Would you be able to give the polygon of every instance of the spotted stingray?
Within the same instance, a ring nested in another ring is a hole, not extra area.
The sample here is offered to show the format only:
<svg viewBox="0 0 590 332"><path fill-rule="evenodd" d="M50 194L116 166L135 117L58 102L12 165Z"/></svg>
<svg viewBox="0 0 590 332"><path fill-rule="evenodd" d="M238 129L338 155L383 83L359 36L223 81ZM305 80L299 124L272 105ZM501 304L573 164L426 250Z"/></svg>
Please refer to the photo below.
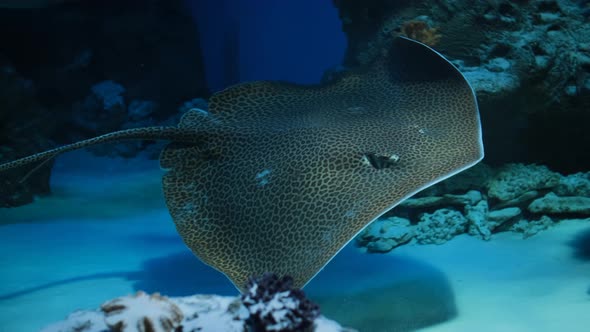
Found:
<svg viewBox="0 0 590 332"><path fill-rule="evenodd" d="M243 288L249 276L270 272L293 276L296 287L303 287L363 228L390 209L417 192L474 165L483 157L479 113L473 90L458 70L442 56L423 44L399 37L387 52L367 67L351 71L329 83L312 86L304 86L280 82L255 82L236 85L211 96L209 112L194 110L185 113L177 127L150 127L118 131L23 158L0 166L0 170L46 161L61 153L100 143L131 139L159 139L172 141L160 155L161 167L167 171L163 177L163 188L166 202L179 234L196 256L228 277L238 289Z"/></svg>

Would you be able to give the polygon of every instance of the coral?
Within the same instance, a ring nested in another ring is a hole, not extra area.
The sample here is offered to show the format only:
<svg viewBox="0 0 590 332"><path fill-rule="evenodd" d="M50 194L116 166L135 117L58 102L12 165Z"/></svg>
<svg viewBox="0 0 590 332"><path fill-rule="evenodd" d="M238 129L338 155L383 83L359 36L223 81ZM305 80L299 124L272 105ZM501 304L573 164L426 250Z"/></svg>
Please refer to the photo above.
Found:
<svg viewBox="0 0 590 332"><path fill-rule="evenodd" d="M515 199L529 191L545 189L550 189L558 185L560 181L560 174L550 171L547 167L538 165L508 164L501 168L499 172L490 180L489 185L488 196L502 201L506 201Z"/></svg>
<svg viewBox="0 0 590 332"><path fill-rule="evenodd" d="M105 332L109 330L104 320L104 314L99 311L76 311L67 316L65 321L52 324L42 329L41 332L92 332L96 331Z"/></svg>
<svg viewBox="0 0 590 332"><path fill-rule="evenodd" d="M368 252L388 252L399 246L410 243L425 244L442 244L456 235L464 233L486 240L491 240L494 233L509 231L522 233L525 238L533 235L564 219L590 216L590 172L563 176L541 165L508 164L495 168L482 164L440 183L403 202L387 214L388 218L375 221L359 234L356 240L358 246L366 248ZM470 188L478 188L461 194L456 192ZM529 221L530 216L541 219Z"/></svg>
<svg viewBox="0 0 590 332"><path fill-rule="evenodd" d="M81 136L89 132L103 133L115 130L157 125L162 123L156 123L155 116L160 108L158 103L152 100L136 99L132 100L127 104L125 99L126 89L120 84L110 80L97 83L90 88L90 93L82 100L73 104L73 121L76 126L76 130ZM88 149L97 155L118 156L129 158L134 157L149 147L153 150L158 148L158 153L165 144L145 141L127 141L111 146L100 145ZM177 114L175 119L179 119L181 114ZM152 155L148 149L148 155Z"/></svg>
<svg viewBox="0 0 590 332"><path fill-rule="evenodd" d="M302 290L293 288L293 280L290 276L285 276L281 278L274 274L267 273L260 277L250 279L247 285L247 290L242 296L242 302L247 312L246 322L254 332L275 331L279 332L302 331L313 331L314 327L314 320L320 316L319 307L315 304L308 300Z"/></svg>
<svg viewBox="0 0 590 332"><path fill-rule="evenodd" d="M158 107L157 103L149 100L134 100L129 103L127 114L128 112L128 117L131 122L136 122L140 121L145 123L145 120L153 116L156 111Z"/></svg>
<svg viewBox="0 0 590 332"><path fill-rule="evenodd" d="M489 228L493 230L501 226L505 223L518 217L522 214L522 210L517 207L507 207L499 210L489 211L486 217Z"/></svg>
<svg viewBox="0 0 590 332"><path fill-rule="evenodd" d="M465 217L469 221L469 225L468 234L479 237L485 240L490 240L491 236L491 230L487 221L487 216L489 207L486 200L480 200L477 204L473 205L469 205L465 206Z"/></svg>
<svg viewBox="0 0 590 332"><path fill-rule="evenodd" d="M570 196L564 197L560 197L551 192L543 197L535 200L528 206L528 210L534 213L557 214L590 214L590 197Z"/></svg>
<svg viewBox="0 0 590 332"><path fill-rule="evenodd" d="M540 192L536 190L532 190L526 192L515 198L510 200L501 202L497 202L494 207L497 208L501 208L515 206L524 206L531 202L533 200L541 196Z"/></svg>
<svg viewBox="0 0 590 332"><path fill-rule="evenodd" d="M420 192L417 196L440 196L448 194L461 194L473 190L477 190L483 192L487 192L486 187L487 179L492 177L495 171L492 167L482 162L481 162L476 165L445 180Z"/></svg>
<svg viewBox="0 0 590 332"><path fill-rule="evenodd" d="M150 295L140 291L134 296L128 296L115 299L103 304L101 308L105 315L105 322L110 329L115 332L142 332L146 331L159 332L170 332L179 327L183 318L183 314L179 307L166 297L161 296L157 293Z"/></svg>
<svg viewBox="0 0 590 332"><path fill-rule="evenodd" d="M83 130L100 133L120 129L127 117L127 107L123 95L126 90L123 86L116 82L108 80L97 83L90 88L90 94L82 101L78 102L73 105L73 113L74 123Z"/></svg>
<svg viewBox="0 0 590 332"><path fill-rule="evenodd" d="M180 332L242 332L246 331L255 332L247 329L246 320L251 316L239 297L208 295L197 295L174 298L166 298L159 296L155 299L141 292L139 300L135 297L125 297L110 301L113 310L118 311L117 317L122 321L129 323L137 322L138 326L129 326L124 330L158 331L163 329L145 329L145 320L152 322L172 313L168 310L174 307L175 316L180 311L183 318L180 323L174 322L175 328L169 331ZM52 324L42 329L41 332L97 332L120 331L107 326L106 322L113 317L101 310L86 310L72 313L63 321ZM310 325L310 331L319 332L357 332L351 329L344 328L337 323L322 316L312 315L315 317ZM266 304L273 305L278 303L272 302L259 303L261 310ZM307 303L300 302L300 309L289 309L291 312L302 309ZM280 308L272 307L274 313L278 312ZM122 310L122 302L127 306L126 310ZM292 330L276 330L280 331L294 331Z"/></svg>
<svg viewBox="0 0 590 332"><path fill-rule="evenodd" d="M432 213L424 213L420 219L420 221L416 227L416 239L419 244L441 244L446 242L455 236L463 233L467 230L468 221L460 212L448 209L440 209Z"/></svg>
<svg viewBox="0 0 590 332"><path fill-rule="evenodd" d="M393 216L385 219L379 219L370 224L357 236L356 241L358 246L366 247L369 252L388 252L395 248L411 241L414 236L414 232L409 220L407 219Z"/></svg>
<svg viewBox="0 0 590 332"><path fill-rule="evenodd" d="M67 2L66 6L33 10L0 10L0 19L4 31L20 31L16 34L4 33L0 53L0 161L9 160L67 142L90 137L109 130L139 126L149 119L160 125L161 120L174 116L182 101L196 97L206 97L210 95L205 76L198 31L194 27L194 21L183 0L154 0L139 8L136 0L108 1L100 11L92 1L66 0L0 0L0 6L30 7L27 3L37 4ZM7 179L0 179L0 206L17 206L31 202L33 197L50 193L49 167L43 167L25 182L18 183L28 170L7 174ZM134 100L149 100L159 105L149 117L143 117L138 121L132 117L139 115L131 110L128 118L123 108L125 101L132 104ZM151 144L126 144L117 146L116 156L135 156ZM40 41L52 47L40 47ZM86 106L86 97L92 97Z"/></svg>
<svg viewBox="0 0 590 332"><path fill-rule="evenodd" d="M517 75L504 69L498 71L499 67L493 67L492 71L488 66L465 66L462 61L453 61L460 69L473 88L477 91L479 96L486 94L495 96L512 92L520 86L520 81Z"/></svg>
<svg viewBox="0 0 590 332"><path fill-rule="evenodd" d="M527 238L532 236L543 230L546 230L554 224L553 220L547 216L542 216L540 219L531 221L522 220L515 224L511 227L511 231L523 233L523 238Z"/></svg>
<svg viewBox="0 0 590 332"><path fill-rule="evenodd" d="M590 164L590 154L579 154L575 147L588 145L587 124L590 118L590 27L588 20L590 9L587 1L563 0L509 1L505 0L483 1L451 0L399 1L370 1L371 16L363 15L367 1L348 1L337 2L341 16L347 19L343 27L348 39L348 50L345 61L347 66L369 63L398 34L396 29L405 25L405 35L420 39L414 31L437 28L429 34L440 38L435 38L436 49L460 69L477 93L479 105L485 118L482 122L488 148L486 155L487 162L497 164L512 162L541 162L560 172L569 173L586 171Z"/></svg>
<svg viewBox="0 0 590 332"><path fill-rule="evenodd" d="M122 107L120 108L125 108L125 103L122 95L126 90L123 86L111 80L106 80L108 81L103 81L92 86L91 90L93 94L102 104L103 109L110 112L112 109Z"/></svg>
<svg viewBox="0 0 590 332"><path fill-rule="evenodd" d="M208 111L209 108L207 100L200 98L195 98L193 99L185 102L180 106L178 114L183 114L192 109L196 108L201 110ZM179 121L174 121L175 124Z"/></svg>
<svg viewBox="0 0 590 332"><path fill-rule="evenodd" d="M185 317L181 327L183 332L205 332L209 331L213 332L217 331L232 332L244 332L244 321L236 317L237 313L236 311L240 308L241 302L239 298L210 295L196 295L172 299L177 306L181 309Z"/></svg>
<svg viewBox="0 0 590 332"><path fill-rule="evenodd" d="M590 172L585 173L578 173L570 175L561 179L558 186L555 189L555 193L560 196L579 196L590 197Z"/></svg>
<svg viewBox="0 0 590 332"><path fill-rule="evenodd" d="M419 41L427 45L432 46L437 45L440 40L441 36L438 32L437 28L430 27L428 23L424 21L418 20L411 20L403 23L401 27L401 35L405 36L412 39Z"/></svg>
<svg viewBox="0 0 590 332"><path fill-rule="evenodd" d="M473 205L482 200L483 198L481 192L475 190L471 190L464 194L444 194L441 196L431 196L412 198L408 199L400 204L399 207L410 208L422 208L448 206L456 206Z"/></svg>

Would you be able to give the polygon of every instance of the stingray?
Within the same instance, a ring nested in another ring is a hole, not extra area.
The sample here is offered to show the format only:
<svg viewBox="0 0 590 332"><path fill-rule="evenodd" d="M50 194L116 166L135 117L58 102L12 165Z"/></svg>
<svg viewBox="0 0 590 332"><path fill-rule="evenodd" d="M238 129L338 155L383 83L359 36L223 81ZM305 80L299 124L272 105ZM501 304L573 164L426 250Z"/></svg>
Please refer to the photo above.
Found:
<svg viewBox="0 0 590 332"><path fill-rule="evenodd" d="M440 54L421 43L400 37L370 65L347 72L327 83L310 86L264 81L245 83L234 86L211 96L209 111L192 110L184 114L177 127L151 127L123 130L57 148L0 165L0 170L43 163L61 153L101 143L130 139L171 141L160 154L160 165L165 171L162 183L166 203L177 230L184 242L198 258L227 276L242 291L249 277L269 272L292 276L296 287L303 287L356 235L371 222L415 193L473 165L483 158L480 119L474 92L462 74Z"/></svg>

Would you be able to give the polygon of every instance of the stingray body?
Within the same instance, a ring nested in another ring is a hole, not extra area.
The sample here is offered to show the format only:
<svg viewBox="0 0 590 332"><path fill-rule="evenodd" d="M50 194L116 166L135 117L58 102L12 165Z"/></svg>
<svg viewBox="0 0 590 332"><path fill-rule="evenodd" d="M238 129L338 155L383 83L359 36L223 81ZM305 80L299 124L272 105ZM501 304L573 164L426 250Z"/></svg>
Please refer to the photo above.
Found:
<svg viewBox="0 0 590 332"><path fill-rule="evenodd" d="M256 82L236 85L211 97L209 113L195 110L185 114L177 127L152 127L120 131L34 155L0 166L1 170L44 161L64 152L103 142L125 139L164 139L172 141L161 153L161 167L167 171L163 178L163 187L168 208L179 233L188 247L202 260L223 273L241 290L249 277L267 272L293 276L296 286L303 287L364 227L390 209L418 191L473 165L483 157L479 116L475 97L471 88L462 75L442 56L426 46L404 38L398 38L387 53L370 66L347 73L335 81L325 85L305 86L273 82Z"/></svg>

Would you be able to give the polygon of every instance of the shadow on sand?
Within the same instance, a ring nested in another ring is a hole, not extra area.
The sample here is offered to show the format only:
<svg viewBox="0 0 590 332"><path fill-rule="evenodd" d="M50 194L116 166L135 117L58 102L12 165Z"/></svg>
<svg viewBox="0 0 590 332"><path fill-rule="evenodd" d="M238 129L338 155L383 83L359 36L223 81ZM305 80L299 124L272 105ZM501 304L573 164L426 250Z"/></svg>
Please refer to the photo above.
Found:
<svg viewBox="0 0 590 332"><path fill-rule="evenodd" d="M573 252L573 257L577 259L586 261L590 261L590 228L583 231L577 233L567 244L572 248Z"/></svg>
<svg viewBox="0 0 590 332"><path fill-rule="evenodd" d="M444 274L433 266L413 258L388 254L365 254L351 246L346 246L305 289L309 297L320 305L323 314L345 326L353 327L361 331L383 332L402 332L411 331L447 321L455 317L457 312L453 290ZM9 293L0 294L0 301L6 301L49 288L82 281L112 278L122 278L132 283L134 289L150 293L157 292L169 296L185 296L198 293L237 296L237 291L223 275L201 262L188 249L144 261L139 271L117 271L76 276ZM149 237L149 242L163 244L178 241L168 236ZM135 241L146 241L143 237Z"/></svg>
<svg viewBox="0 0 590 332"><path fill-rule="evenodd" d="M579 260L586 261L590 261L590 228L583 231L577 233L567 244L572 248L573 252L573 257ZM590 285L585 292L590 296Z"/></svg>
<svg viewBox="0 0 590 332"><path fill-rule="evenodd" d="M159 292L168 296L184 296L199 293L203 294L236 295L237 291L223 275L201 262L187 250L182 252L145 261L140 271L116 271L76 276L51 282L9 293L0 294L0 301L9 300L49 288L83 281L114 278L121 278L133 282L134 290L142 290L150 293Z"/></svg>
<svg viewBox="0 0 590 332"><path fill-rule="evenodd" d="M391 254L366 254L349 245L306 287L306 293L319 304L323 314L345 326L352 327L361 331L384 332L407 332L441 323L453 319L458 313L452 288L447 278L440 270L425 262L406 256Z"/></svg>

